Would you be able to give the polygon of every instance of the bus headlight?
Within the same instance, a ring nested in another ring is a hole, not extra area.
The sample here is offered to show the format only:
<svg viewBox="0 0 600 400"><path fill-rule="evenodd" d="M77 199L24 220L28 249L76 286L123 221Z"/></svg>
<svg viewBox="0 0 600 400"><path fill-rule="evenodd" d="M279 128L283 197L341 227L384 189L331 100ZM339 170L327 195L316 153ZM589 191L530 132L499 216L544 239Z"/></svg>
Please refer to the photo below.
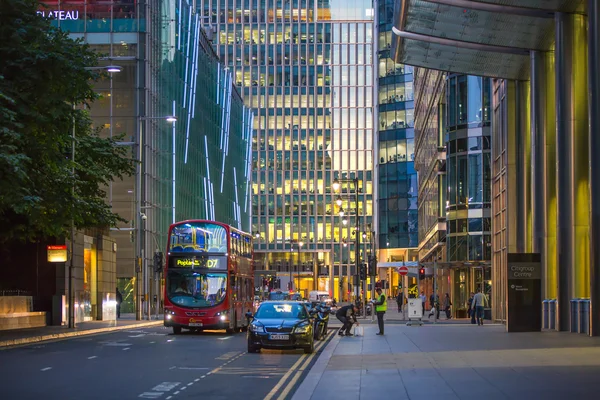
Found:
<svg viewBox="0 0 600 400"><path fill-rule="evenodd" d="M216 317L220 317L218 318L222 321L226 321L228 318L228 311L223 311L215 314Z"/></svg>

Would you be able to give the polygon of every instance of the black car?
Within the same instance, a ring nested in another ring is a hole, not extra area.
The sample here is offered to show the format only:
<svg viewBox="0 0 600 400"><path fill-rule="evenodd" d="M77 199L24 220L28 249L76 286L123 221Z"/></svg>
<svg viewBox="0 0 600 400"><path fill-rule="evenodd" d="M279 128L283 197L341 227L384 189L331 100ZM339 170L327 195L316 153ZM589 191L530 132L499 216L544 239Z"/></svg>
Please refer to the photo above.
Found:
<svg viewBox="0 0 600 400"><path fill-rule="evenodd" d="M247 338L248 342L248 353L257 353L261 348L274 349L289 349L302 348L307 355L314 351L313 322L310 314L304 303L289 301L264 301L259 307L255 315L248 315L252 320L248 328Z"/></svg>

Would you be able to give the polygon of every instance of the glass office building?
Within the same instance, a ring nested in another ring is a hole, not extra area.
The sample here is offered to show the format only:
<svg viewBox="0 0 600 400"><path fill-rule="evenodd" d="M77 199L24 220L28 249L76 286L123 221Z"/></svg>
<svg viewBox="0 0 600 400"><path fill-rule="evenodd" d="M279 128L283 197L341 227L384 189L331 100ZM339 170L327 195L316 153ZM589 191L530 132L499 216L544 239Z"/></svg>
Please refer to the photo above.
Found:
<svg viewBox="0 0 600 400"><path fill-rule="evenodd" d="M395 63L391 57L392 30L395 0L379 0L374 3L377 11L376 19L377 39L375 43L378 61L377 74L377 105L378 123L377 130L378 154L376 162L377 178L378 223L379 245L378 260L384 262L404 262L410 265L418 259L418 206L417 201L418 179L414 164L415 159L414 142L415 137L414 120L413 70L411 66ZM386 276L381 278L388 280L393 288L398 287L399 275L390 268Z"/></svg>
<svg viewBox="0 0 600 400"><path fill-rule="evenodd" d="M96 84L101 98L90 107L94 123L107 135L125 134L122 145L131 147L133 159L141 159L136 175L113 183L107 189L107 200L116 212L129 221L110 233L117 241L117 273L119 287L124 294L123 312L133 312L136 278L141 273L138 265L148 268L152 277L153 253L165 249L169 224L186 219L208 219L220 221L247 231L251 230L251 169L252 111L247 108L234 84L234 75L219 60L192 4L185 1L176 2L163 0L137 1L47 1L48 7L40 12L74 37L81 38L102 54L101 65L118 65L122 69ZM156 281L152 282L145 292L156 293ZM168 115L177 117L176 123L167 122Z"/></svg>
<svg viewBox="0 0 600 400"><path fill-rule="evenodd" d="M230 69L246 103L254 110L254 122L252 182L253 205L252 230L258 238L255 242L255 257L257 268L279 271L282 282L288 278L288 287L305 292L315 289L328 290L338 299L347 298L353 287L349 276L355 274L355 230L371 231L373 205L372 168L373 122L372 107L373 103L372 10L370 1L294 0L290 1L204 0L198 3L202 23L213 30L215 47L223 62ZM361 243L358 254L364 260L369 247ZM345 226L340 215L340 207L350 220ZM333 183L336 178L340 183L340 191L334 191ZM342 199L341 207L336 204L338 196Z"/></svg>

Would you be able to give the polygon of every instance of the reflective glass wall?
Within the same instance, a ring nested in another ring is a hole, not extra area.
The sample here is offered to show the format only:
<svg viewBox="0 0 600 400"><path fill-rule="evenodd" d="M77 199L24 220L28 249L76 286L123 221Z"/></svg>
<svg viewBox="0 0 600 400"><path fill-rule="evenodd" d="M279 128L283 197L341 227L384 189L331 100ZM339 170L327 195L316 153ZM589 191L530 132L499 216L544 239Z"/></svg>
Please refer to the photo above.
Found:
<svg viewBox="0 0 600 400"><path fill-rule="evenodd" d="M447 134L446 138L447 154L447 182L446 205L447 229L447 260L452 261L479 261L491 259L491 171L490 148L491 129L490 98L491 83L489 78L460 75L450 75L447 80Z"/></svg>
<svg viewBox="0 0 600 400"><path fill-rule="evenodd" d="M378 66L377 70L378 82L377 92L378 114L378 217L379 247L385 251L379 253L389 261L406 261L406 252L399 250L418 247L418 206L417 202L418 180L414 165L415 158L414 143L414 122L413 67L393 63L390 54L395 0L378 0L377 5L377 17L376 24L378 32L377 47Z"/></svg>
<svg viewBox="0 0 600 400"><path fill-rule="evenodd" d="M259 268L271 265L304 273L300 288L338 289L326 276L347 276L355 259L353 228L370 225L372 212L372 153L373 131L372 96L374 75L372 57L372 10L370 1L291 0L285 1L214 0L198 2L203 25L212 29L215 47L223 63L229 67L246 103L255 111L252 166L253 212L252 231L260 237L255 242L256 257ZM344 209L350 220L345 226L339 214L340 208ZM334 179L339 179L341 188L336 193L332 186ZM338 196L342 196L342 207L335 204ZM320 268L333 265L345 267L334 269ZM312 272L323 277L317 279Z"/></svg>

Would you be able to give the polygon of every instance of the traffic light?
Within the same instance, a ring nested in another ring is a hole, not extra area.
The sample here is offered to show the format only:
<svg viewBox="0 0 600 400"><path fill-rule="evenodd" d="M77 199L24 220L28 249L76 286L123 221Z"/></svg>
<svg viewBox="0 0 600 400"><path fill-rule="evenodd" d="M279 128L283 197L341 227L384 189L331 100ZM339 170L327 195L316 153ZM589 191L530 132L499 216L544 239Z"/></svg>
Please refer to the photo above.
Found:
<svg viewBox="0 0 600 400"><path fill-rule="evenodd" d="M420 268L419 273L419 280L423 280L425 277L425 270L424 268Z"/></svg>
<svg viewBox="0 0 600 400"><path fill-rule="evenodd" d="M163 253L161 252L155 252L154 255L154 268L156 273L160 273L162 271L164 263L163 258Z"/></svg>
<svg viewBox="0 0 600 400"><path fill-rule="evenodd" d="M366 280L367 274L367 265L365 264L361 264L360 267L359 276L359 280L363 281Z"/></svg>
<svg viewBox="0 0 600 400"><path fill-rule="evenodd" d="M376 276L377 274L376 268L377 264L377 260L374 258L373 258L369 261L368 270L368 275L371 276Z"/></svg>

